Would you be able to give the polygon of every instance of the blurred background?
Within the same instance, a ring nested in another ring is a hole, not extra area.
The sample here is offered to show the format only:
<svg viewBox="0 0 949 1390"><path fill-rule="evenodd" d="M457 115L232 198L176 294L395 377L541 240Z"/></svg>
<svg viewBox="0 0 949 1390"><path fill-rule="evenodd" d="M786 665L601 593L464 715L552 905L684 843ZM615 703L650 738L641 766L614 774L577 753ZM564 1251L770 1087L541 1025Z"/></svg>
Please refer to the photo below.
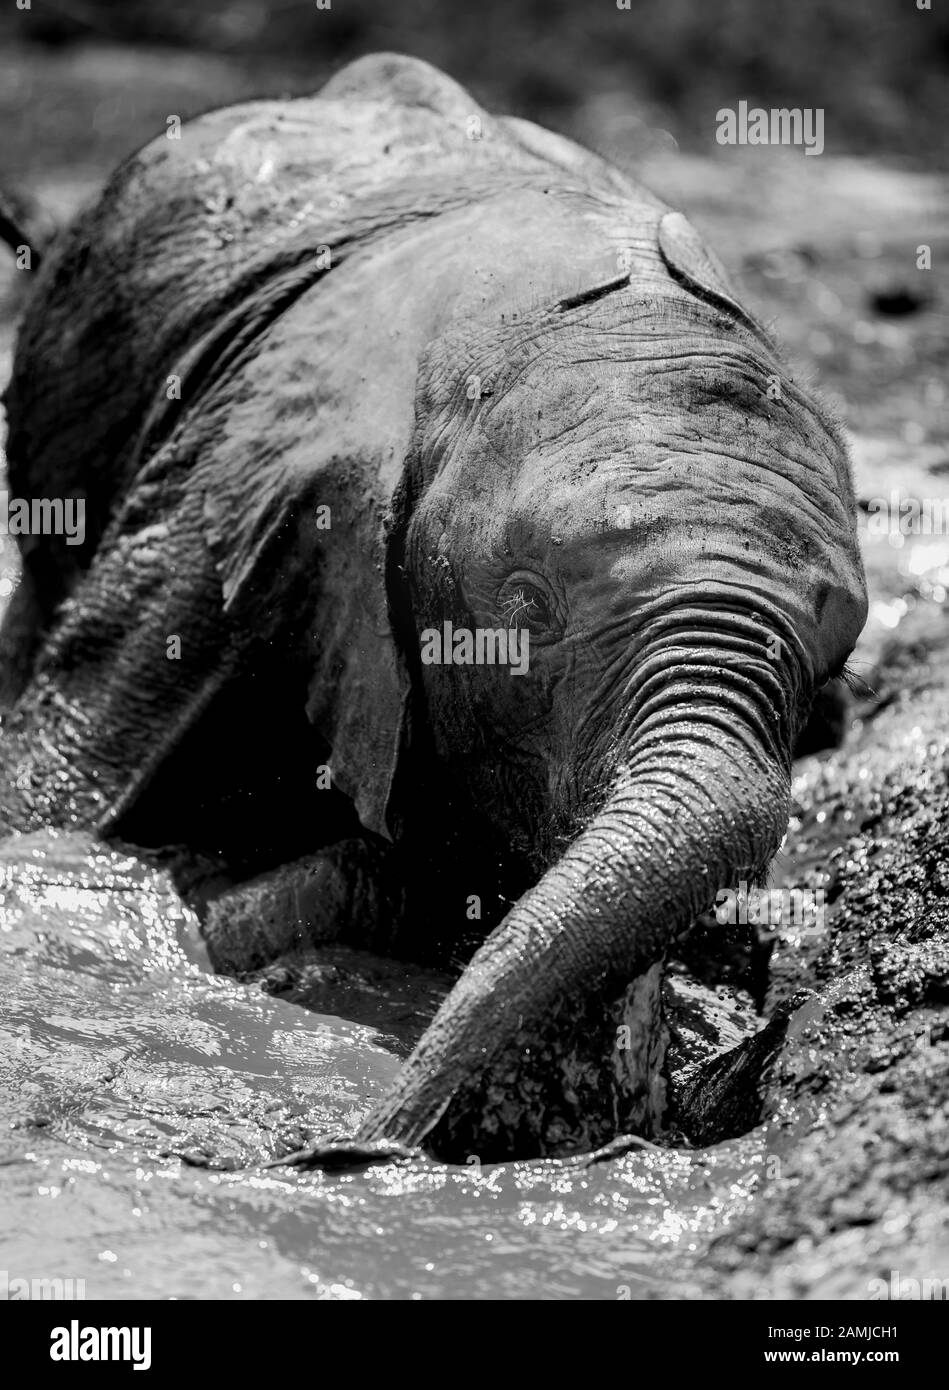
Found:
<svg viewBox="0 0 949 1390"><path fill-rule="evenodd" d="M325 10L312 0L36 0L22 11L11 0L0 9L0 110L3 172L24 177L66 167L78 174L110 165L162 128L170 109L184 117L211 106L255 95L313 92L336 67L366 52L390 48L426 58L469 86L483 105L535 119L600 148L638 151L642 124L668 129L684 150L703 151L714 139L714 112L742 97L752 105L824 107L829 152L897 156L918 165L945 165L949 143L949 7L936 0L931 11L920 11L913 0L630 0L630 10L618 10L614 0L336 0Z"/></svg>

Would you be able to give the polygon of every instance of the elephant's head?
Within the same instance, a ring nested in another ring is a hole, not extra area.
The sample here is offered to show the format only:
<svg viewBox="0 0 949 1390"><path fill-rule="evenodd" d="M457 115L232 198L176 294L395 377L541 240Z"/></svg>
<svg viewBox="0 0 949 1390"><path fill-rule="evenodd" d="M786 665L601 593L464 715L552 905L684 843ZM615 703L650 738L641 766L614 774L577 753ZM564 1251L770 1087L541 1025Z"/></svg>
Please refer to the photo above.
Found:
<svg viewBox="0 0 949 1390"><path fill-rule="evenodd" d="M535 855L540 878L481 947L407 1064L395 1089L367 1120L362 1137L419 1142L460 1107L485 1111L485 1123L522 1157L548 1149L542 1105L525 1121L552 1029L575 1027L589 999L613 1000L654 962L725 884L764 873L787 826L791 751L817 689L840 673L866 617L846 450L833 423L789 377L766 336L738 307L682 217L669 213L660 223L649 268L553 300L535 291L438 340L429 353L416 403L418 427L413 511L404 542L416 633L515 627L528 634L528 670L497 664L423 662L419 669L439 755L497 825ZM456 1157L449 1140L435 1150Z"/></svg>

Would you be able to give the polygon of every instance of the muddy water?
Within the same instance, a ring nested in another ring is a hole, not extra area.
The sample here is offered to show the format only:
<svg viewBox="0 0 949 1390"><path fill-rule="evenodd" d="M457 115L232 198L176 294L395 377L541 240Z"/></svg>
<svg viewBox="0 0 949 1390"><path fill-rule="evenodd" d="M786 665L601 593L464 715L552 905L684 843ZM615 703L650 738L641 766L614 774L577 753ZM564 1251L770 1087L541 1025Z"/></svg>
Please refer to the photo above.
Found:
<svg viewBox="0 0 949 1390"><path fill-rule="evenodd" d="M349 1132L397 1068L406 1042L392 1031L297 1007L206 971L194 923L160 875L81 836L53 835L15 841L3 852L0 995L0 1197L1 1267L18 1276L84 1278L87 1297L588 1297L697 1296L704 1290L696 1261L723 1220L746 1209L768 1158L765 1131L702 1156L646 1149L591 1166L553 1162L449 1169L428 1163L393 1164L337 1175L261 1166L319 1136ZM400 969L401 1019L427 1011ZM350 1001L359 996L360 953L333 966L348 971ZM376 972L364 991L361 1013L371 1013L381 984Z"/></svg>

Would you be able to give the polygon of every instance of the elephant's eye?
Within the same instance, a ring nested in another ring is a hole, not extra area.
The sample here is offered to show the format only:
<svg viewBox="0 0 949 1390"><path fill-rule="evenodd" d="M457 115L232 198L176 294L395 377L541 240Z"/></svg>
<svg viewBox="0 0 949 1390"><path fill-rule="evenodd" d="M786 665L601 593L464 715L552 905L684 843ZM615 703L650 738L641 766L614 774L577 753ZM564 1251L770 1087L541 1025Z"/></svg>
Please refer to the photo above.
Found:
<svg viewBox="0 0 949 1390"><path fill-rule="evenodd" d="M546 583L538 576L516 573L507 578L498 591L497 606L499 617L505 626L527 629L533 636L550 636L557 625L554 598Z"/></svg>

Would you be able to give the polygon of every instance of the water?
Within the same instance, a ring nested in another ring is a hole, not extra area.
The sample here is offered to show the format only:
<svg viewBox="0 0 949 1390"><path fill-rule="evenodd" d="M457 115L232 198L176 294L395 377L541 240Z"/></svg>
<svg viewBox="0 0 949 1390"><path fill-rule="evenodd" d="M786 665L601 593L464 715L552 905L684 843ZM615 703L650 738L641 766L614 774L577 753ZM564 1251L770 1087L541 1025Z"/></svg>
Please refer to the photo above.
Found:
<svg viewBox="0 0 949 1390"><path fill-rule="evenodd" d="M208 973L194 922L161 875L80 835L51 833L11 842L2 853L0 1009L0 1264L11 1276L84 1278L86 1297L483 1298L701 1296L704 1285L696 1260L728 1217L747 1208L766 1160L765 1131L703 1155L648 1149L588 1167L583 1160L455 1168L419 1161L334 1174L261 1165L323 1135L350 1132L396 1072L406 1042L389 1031L274 999L257 988ZM352 952L349 998L356 999L360 952ZM411 972L393 965L403 995L412 990ZM370 1011L379 981L376 972L362 1011Z"/></svg>

